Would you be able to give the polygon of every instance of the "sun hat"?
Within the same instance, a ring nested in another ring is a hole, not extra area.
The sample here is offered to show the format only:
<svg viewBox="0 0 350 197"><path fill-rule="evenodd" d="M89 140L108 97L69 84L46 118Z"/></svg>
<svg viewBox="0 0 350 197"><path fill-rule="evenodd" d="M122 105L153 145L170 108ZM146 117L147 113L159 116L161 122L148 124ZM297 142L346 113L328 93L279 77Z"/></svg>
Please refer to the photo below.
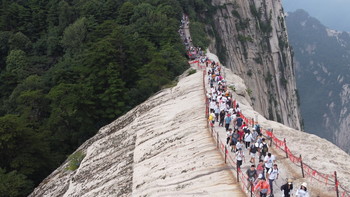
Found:
<svg viewBox="0 0 350 197"><path fill-rule="evenodd" d="M307 188L307 184L308 183L304 182L300 185L303 186L306 188Z"/></svg>

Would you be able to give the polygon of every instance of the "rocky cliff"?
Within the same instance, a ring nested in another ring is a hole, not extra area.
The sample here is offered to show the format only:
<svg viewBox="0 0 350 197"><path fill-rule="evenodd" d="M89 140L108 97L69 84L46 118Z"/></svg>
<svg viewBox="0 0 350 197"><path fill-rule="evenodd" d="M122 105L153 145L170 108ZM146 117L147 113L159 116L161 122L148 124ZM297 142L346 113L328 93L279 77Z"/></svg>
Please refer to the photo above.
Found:
<svg viewBox="0 0 350 197"><path fill-rule="evenodd" d="M209 11L208 18L209 23L208 27L213 43L209 48L215 53L217 53L224 65L230 68L236 74L243 78L246 83L251 102L255 109L269 119L277 121L295 128L300 129L300 116L294 71L290 48L288 42L283 9L280 1L254 0L213 0L212 4L214 8Z"/></svg>

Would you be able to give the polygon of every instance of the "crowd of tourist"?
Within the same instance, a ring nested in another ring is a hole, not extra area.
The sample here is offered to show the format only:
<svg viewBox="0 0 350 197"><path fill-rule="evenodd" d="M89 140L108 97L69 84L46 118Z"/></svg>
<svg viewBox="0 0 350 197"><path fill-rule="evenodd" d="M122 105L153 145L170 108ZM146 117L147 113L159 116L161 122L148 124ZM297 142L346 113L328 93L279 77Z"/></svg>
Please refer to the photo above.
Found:
<svg viewBox="0 0 350 197"><path fill-rule="evenodd" d="M236 159L237 168L241 171L246 173L250 186L248 189L252 189L256 195L261 197L274 196L274 189L273 184L279 177L280 171L276 162L276 158L269 150L269 146L261 131L263 131L258 123L250 128L241 116L242 112L238 104L233 98L232 93L225 80L222 74L222 68L219 62L211 61L205 55L201 48L193 46L191 37L189 35L189 21L188 16L183 15L179 32L187 49L189 58L197 60L206 65L206 69L208 78L208 86L207 97L209 105L209 109L208 120L211 127L218 126L226 130L226 144L230 151ZM302 183L300 187L294 193L292 179L287 179L285 183L280 188L284 197L289 197L295 195L298 197L310 197L307 188L307 183ZM247 170L241 169L242 165L246 160L245 152L248 152L250 166Z"/></svg>
<svg viewBox="0 0 350 197"><path fill-rule="evenodd" d="M226 130L226 144L230 151L235 156L237 167L243 172L242 165L246 160L250 162L250 167L245 172L248 178L250 185L249 189L253 189L254 192L261 197L274 196L274 183L279 177L280 171L276 162L276 158L269 150L269 146L261 131L262 130L259 124L255 124L250 128L248 124L242 119L242 111L239 106L239 104L234 101L231 91L221 73L222 68L219 62L206 60L206 64L209 88L207 92L207 96L209 105L209 122L212 127L216 126L221 127ZM293 192L293 184L291 179L288 179L285 184L280 187L285 197L292 196ZM308 197L307 184L303 183L300 189L297 190L295 194L298 197ZM246 151L250 155L244 155Z"/></svg>

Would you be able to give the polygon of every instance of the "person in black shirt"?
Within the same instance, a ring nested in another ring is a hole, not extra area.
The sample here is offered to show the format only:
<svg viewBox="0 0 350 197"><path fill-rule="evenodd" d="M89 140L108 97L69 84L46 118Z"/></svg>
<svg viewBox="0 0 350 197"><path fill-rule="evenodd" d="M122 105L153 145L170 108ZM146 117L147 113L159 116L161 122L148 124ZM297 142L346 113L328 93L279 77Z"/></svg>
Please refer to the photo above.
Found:
<svg viewBox="0 0 350 197"><path fill-rule="evenodd" d="M253 181L254 182L258 175L257 176L257 172L255 168L255 165L251 165L251 166L246 172L249 181Z"/></svg>
<svg viewBox="0 0 350 197"><path fill-rule="evenodd" d="M287 183L281 186L281 191L283 191L284 197L290 197L293 189L293 184L291 179L288 179Z"/></svg>

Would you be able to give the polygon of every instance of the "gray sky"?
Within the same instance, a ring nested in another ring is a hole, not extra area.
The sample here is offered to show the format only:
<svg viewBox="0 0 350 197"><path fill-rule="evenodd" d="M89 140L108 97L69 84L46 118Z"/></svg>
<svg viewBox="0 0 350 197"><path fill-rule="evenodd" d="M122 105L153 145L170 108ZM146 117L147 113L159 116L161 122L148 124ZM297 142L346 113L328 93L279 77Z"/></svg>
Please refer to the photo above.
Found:
<svg viewBox="0 0 350 197"><path fill-rule="evenodd" d="M286 12L294 11L297 9L303 9L307 11L309 15L316 18L321 21L321 23L330 28L335 30L346 31L350 32L350 0L282 0L283 6Z"/></svg>

